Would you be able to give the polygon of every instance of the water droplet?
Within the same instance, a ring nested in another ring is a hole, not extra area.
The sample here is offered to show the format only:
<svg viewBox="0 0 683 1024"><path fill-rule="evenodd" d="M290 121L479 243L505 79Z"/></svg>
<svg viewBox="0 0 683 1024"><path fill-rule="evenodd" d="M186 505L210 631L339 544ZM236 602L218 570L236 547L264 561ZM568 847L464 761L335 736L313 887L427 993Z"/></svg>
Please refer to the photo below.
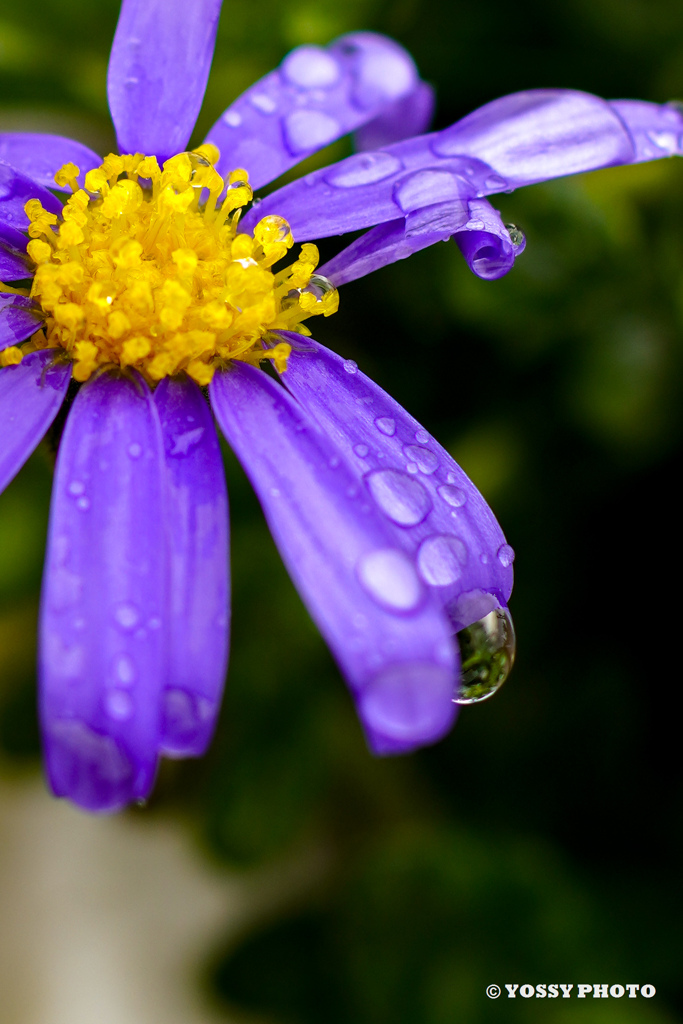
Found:
<svg viewBox="0 0 683 1024"><path fill-rule="evenodd" d="M300 109L292 112L285 118L283 126L286 143L292 154L296 155L326 146L342 134L342 128L338 120L320 110Z"/></svg>
<svg viewBox="0 0 683 1024"><path fill-rule="evenodd" d="M485 189L492 191L497 191L504 190L508 184L506 180L498 175L493 174L485 179Z"/></svg>
<svg viewBox="0 0 683 1024"><path fill-rule="evenodd" d="M341 72L338 62L329 53L319 46L305 45L297 48L288 54L281 64L281 72L289 83L303 89L328 88L336 84L339 79Z"/></svg>
<svg viewBox="0 0 683 1024"><path fill-rule="evenodd" d="M118 656L115 662L114 669L115 678L123 685L131 685L135 680L137 675L136 668L131 658L125 654Z"/></svg>
<svg viewBox="0 0 683 1024"><path fill-rule="evenodd" d="M314 295L319 302L324 295L334 290L334 286L330 280L321 275L312 275L308 285L300 291L310 293Z"/></svg>
<svg viewBox="0 0 683 1024"><path fill-rule="evenodd" d="M415 440L420 444L426 444L430 440L430 436L428 432L422 428L421 428L416 431L415 436Z"/></svg>
<svg viewBox="0 0 683 1024"><path fill-rule="evenodd" d="M429 449L416 445L409 445L404 448L404 453L408 459L415 463L419 470L426 475L434 473L438 466L438 457Z"/></svg>
<svg viewBox="0 0 683 1024"><path fill-rule="evenodd" d="M254 93L249 95L249 101L254 108L267 115L273 114L277 108L277 104L275 100L267 94L261 93Z"/></svg>
<svg viewBox="0 0 683 1024"><path fill-rule="evenodd" d="M344 361L343 365L346 372L350 374L356 374L358 367L356 362L350 359Z"/></svg>
<svg viewBox="0 0 683 1024"><path fill-rule="evenodd" d="M417 560L418 571L427 584L435 586L447 586L458 580L462 573L462 566L466 564L468 555L466 546L459 538L448 535L435 535L423 541L418 551Z"/></svg>
<svg viewBox="0 0 683 1024"><path fill-rule="evenodd" d="M428 494L421 483L402 471L387 469L373 471L365 477L369 491L380 509L397 525L406 526L416 525L424 520L431 509L432 504Z"/></svg>
<svg viewBox="0 0 683 1024"><path fill-rule="evenodd" d="M377 428L381 433L387 436L393 436L396 431L396 424L394 419L390 417L378 417L374 421Z"/></svg>
<svg viewBox="0 0 683 1024"><path fill-rule="evenodd" d="M228 109L224 114L222 118L223 122L227 124L231 127L237 127L241 125L242 121L242 117L236 110Z"/></svg>
<svg viewBox="0 0 683 1024"><path fill-rule="evenodd" d="M356 444L353 449L354 453L360 458L364 458L369 454L369 449L367 445L363 444Z"/></svg>
<svg viewBox="0 0 683 1024"><path fill-rule="evenodd" d="M515 248L525 245L526 240L524 232L517 226L514 224L510 223L505 225L505 227L508 232L511 241Z"/></svg>
<svg viewBox="0 0 683 1024"><path fill-rule="evenodd" d="M123 721L128 719L132 716L133 710L133 702L130 694L123 690L115 689L107 693L105 697L105 704L106 710L109 716L119 721Z"/></svg>
<svg viewBox="0 0 683 1024"><path fill-rule="evenodd" d="M139 612L136 606L131 603L124 602L116 606L114 613L114 618L118 625L125 630L131 630L136 627L139 621Z"/></svg>
<svg viewBox="0 0 683 1024"><path fill-rule="evenodd" d="M142 453L142 447L138 442L134 442L129 445L127 450L129 455L132 459L138 459Z"/></svg>
<svg viewBox="0 0 683 1024"><path fill-rule="evenodd" d="M458 181L450 172L434 170L422 170L410 174L397 183L394 193L394 200L404 213L409 213L439 203L457 200L460 195Z"/></svg>
<svg viewBox="0 0 683 1024"><path fill-rule="evenodd" d="M463 490L450 484L445 484L438 487L437 491L441 498L450 506L456 508L462 507L466 502L466 495Z"/></svg>
<svg viewBox="0 0 683 1024"><path fill-rule="evenodd" d="M357 567L357 575L364 589L375 602L392 611L411 611L418 605L423 596L423 590L413 564L405 553L396 549L381 549L365 555L359 560Z"/></svg>
<svg viewBox="0 0 683 1024"><path fill-rule="evenodd" d="M68 489L69 493L74 496L78 496L83 494L85 490L85 485L83 482L75 480L70 483Z"/></svg>
<svg viewBox="0 0 683 1024"><path fill-rule="evenodd" d="M173 448L169 451L170 456L186 456L189 452L200 440L204 432L204 427L198 427L174 436L172 439L173 443Z"/></svg>
<svg viewBox="0 0 683 1024"><path fill-rule="evenodd" d="M418 474L419 469L417 464L413 462L409 462L406 466L406 470L409 474L414 475Z"/></svg>
<svg viewBox="0 0 683 1024"><path fill-rule="evenodd" d="M504 544L498 549L497 554L498 559L504 567L509 567L515 559L515 553L512 547L508 543Z"/></svg>
<svg viewBox="0 0 683 1024"><path fill-rule="evenodd" d="M90 507L90 500L85 496L81 496L76 502L78 509L82 511L87 511Z"/></svg>
<svg viewBox="0 0 683 1024"><path fill-rule="evenodd" d="M337 188L353 188L376 183L385 179L399 172L403 166L401 161L391 154L379 151L371 153L358 154L348 158L329 171L324 178L327 183Z"/></svg>
<svg viewBox="0 0 683 1024"><path fill-rule="evenodd" d="M459 704L470 704L482 701L493 695L506 680L514 664L516 645L513 622L508 610L499 608L457 633L461 654L462 673L455 702Z"/></svg>

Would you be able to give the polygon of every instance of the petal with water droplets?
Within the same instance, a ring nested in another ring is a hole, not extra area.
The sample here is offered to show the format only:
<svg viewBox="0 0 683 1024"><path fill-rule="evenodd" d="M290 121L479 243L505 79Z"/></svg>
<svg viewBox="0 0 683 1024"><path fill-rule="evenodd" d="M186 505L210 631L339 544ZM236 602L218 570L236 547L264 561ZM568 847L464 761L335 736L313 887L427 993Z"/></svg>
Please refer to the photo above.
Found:
<svg viewBox="0 0 683 1024"><path fill-rule="evenodd" d="M26 202L33 198L38 199L46 210L59 216L62 210L62 204L56 196L28 176L6 163L0 162L0 222L20 231L25 230L30 223L24 209Z"/></svg>
<svg viewBox="0 0 683 1024"><path fill-rule="evenodd" d="M215 375L210 387L211 401L219 423L256 490L274 538L293 581L331 649L351 689L371 747L378 753L406 751L440 738L453 724L453 687L457 669L456 654L446 619L418 576L414 562L400 547L332 442L283 388L261 371L244 364L235 364L230 370Z"/></svg>
<svg viewBox="0 0 683 1024"><path fill-rule="evenodd" d="M660 105L642 101L628 100L610 101L610 106L625 124L633 141L636 162L660 158L671 155L680 155L683 151L683 114L680 107L668 104Z"/></svg>
<svg viewBox="0 0 683 1024"><path fill-rule="evenodd" d="M205 752L216 724L227 665L229 614L228 540L228 506L224 470L213 418L200 388L190 379L164 378L154 393L163 433L168 483L168 522L170 550L168 673L162 697L161 753L171 756L197 756Z"/></svg>
<svg viewBox="0 0 683 1024"><path fill-rule="evenodd" d="M286 387L316 421L350 462L386 521L394 543L415 557L421 580L445 606L455 629L463 628L497 606L507 604L512 588L512 559L497 557L502 548L511 551L497 522L479 491L447 452L403 408L359 370L349 374L342 358L311 339L281 332L294 346L282 379ZM393 423L391 433L385 428L387 421Z"/></svg>
<svg viewBox="0 0 683 1024"><path fill-rule="evenodd" d="M436 135L431 145L437 156L448 158L463 155L475 157L488 164L501 179L501 185L491 185L491 191L512 188L592 169L631 162L635 156L631 139L621 120L606 101L591 94L569 90L548 90L538 89L508 95L485 105Z"/></svg>
<svg viewBox="0 0 683 1024"><path fill-rule="evenodd" d="M214 50L216 32L222 0L194 0L190 6L183 0L123 0L121 11L111 51L108 75L108 98L121 152L155 154L161 162L186 147L202 103Z"/></svg>
<svg viewBox="0 0 683 1024"><path fill-rule="evenodd" d="M42 320L38 314L38 308L34 302L26 296L4 293L0 293L0 351L19 344L35 333L42 325Z"/></svg>
<svg viewBox="0 0 683 1024"><path fill-rule="evenodd" d="M40 650L40 713L48 778L55 793L91 811L113 811L147 795L154 781L159 740L161 690L164 677L164 610L166 565L163 448L158 417L151 393L144 382L105 374L82 386L70 411L59 450L54 481L41 609ZM131 458L132 445L139 454Z"/></svg>
<svg viewBox="0 0 683 1024"><path fill-rule="evenodd" d="M101 164L101 158L82 143L60 136L48 134L9 132L0 134L0 160L9 164L38 183L50 189L58 189L71 192L69 186L56 186L54 176L61 166L69 162L76 164L81 172L81 184L86 173Z"/></svg>
<svg viewBox="0 0 683 1024"><path fill-rule="evenodd" d="M57 414L65 397L71 375L71 364L51 365L54 355L53 350L30 353L19 364L8 366L0 370L0 427L3 439L0 454L0 493L4 489L40 442Z"/></svg>
<svg viewBox="0 0 683 1024"><path fill-rule="evenodd" d="M386 135L403 138L424 119L427 104L422 91L410 102L419 86L417 71L410 55L393 40L374 33L362 32L343 36L326 48L308 44L297 48L286 56L279 68L256 83L232 104L210 130L206 140L217 146L222 154L217 168L224 174L236 167L246 167L253 187L257 188L273 180L310 154L389 111L389 122L377 128Z"/></svg>

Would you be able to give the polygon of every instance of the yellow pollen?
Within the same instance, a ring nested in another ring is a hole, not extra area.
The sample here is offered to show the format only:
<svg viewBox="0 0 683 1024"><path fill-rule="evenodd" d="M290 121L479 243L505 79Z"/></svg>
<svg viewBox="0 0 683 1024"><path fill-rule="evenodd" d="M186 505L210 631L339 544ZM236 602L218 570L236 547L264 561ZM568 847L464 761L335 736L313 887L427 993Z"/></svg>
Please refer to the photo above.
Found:
<svg viewBox="0 0 683 1024"><path fill-rule="evenodd" d="M291 348L273 333L283 329L310 335L302 321L315 314L331 315L338 307L338 293L327 281L314 273L319 258L315 245L303 244L298 259L284 269L272 270L294 244L288 223L273 214L258 222L252 236L238 231L240 213L253 197L246 170L236 169L224 180L214 168L220 154L213 145L205 145L190 153L179 153L159 168L156 158L140 154L108 155L100 167L89 171L79 187L80 169L73 164L66 164L55 173L55 183L72 189L59 218L44 209L38 200L28 200L25 209L30 222L27 251L36 268L30 295L42 309L46 326L22 346L7 349L1 364L19 363L23 354L41 348L61 349L72 359L74 379L84 381L101 368L130 367L140 372L152 386L162 378L183 371L204 387L217 369L235 358L256 364L270 358L279 371L285 370Z"/></svg>

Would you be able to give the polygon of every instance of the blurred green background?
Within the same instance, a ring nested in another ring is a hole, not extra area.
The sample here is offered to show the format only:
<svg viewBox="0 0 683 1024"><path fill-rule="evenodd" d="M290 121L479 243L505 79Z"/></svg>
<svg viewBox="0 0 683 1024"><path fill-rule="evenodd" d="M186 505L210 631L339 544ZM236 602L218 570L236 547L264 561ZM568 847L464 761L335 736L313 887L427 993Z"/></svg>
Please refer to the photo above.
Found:
<svg viewBox="0 0 683 1024"><path fill-rule="evenodd" d="M356 361L445 444L486 495L517 553L512 611L518 631L518 664L503 690L491 701L466 709L444 743L408 758L376 761L368 754L340 675L287 578L249 485L232 455L226 451L232 522L234 609L231 667L218 737L204 761L164 764L154 798L138 815L174 821L193 836L198 854L226 872L278 864L302 849L322 850L325 868L309 887L235 939L218 944L195 980L214 1009L273 1024L482 1024L497 1022L665 1024L683 1020L681 913L681 757L675 693L681 690L683 633L677 613L683 544L676 484L683 467L683 162L672 160L571 178L495 198L506 219L524 228L529 245L509 277L485 283L470 275L454 244L446 243L343 289L340 313L316 329L320 340ZM526 87L569 86L605 95L662 101L683 96L683 7L678 0L518 0L370 0L225 3L214 64L196 139L240 91L277 64L290 47L361 28L388 33L408 47L438 95L435 127L443 127L491 98ZM30 6L0 1L0 130L51 130L73 135L105 151L114 144L106 106L106 70L118 0L35 0ZM36 614L51 481L50 453L39 450L0 501L0 770L7 777L39 772L34 663ZM653 1000L487 1000L485 986L504 982L650 983L658 990ZM316 159L316 166L348 153L345 141Z"/></svg>

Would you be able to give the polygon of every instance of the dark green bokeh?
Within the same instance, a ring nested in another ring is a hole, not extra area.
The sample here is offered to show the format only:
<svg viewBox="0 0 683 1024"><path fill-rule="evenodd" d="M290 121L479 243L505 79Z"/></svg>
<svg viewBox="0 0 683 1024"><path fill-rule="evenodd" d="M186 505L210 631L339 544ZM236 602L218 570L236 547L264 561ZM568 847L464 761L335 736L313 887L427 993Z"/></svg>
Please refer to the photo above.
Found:
<svg viewBox="0 0 683 1024"><path fill-rule="evenodd" d="M343 290L341 312L318 328L319 339L356 361L445 443L483 490L517 552L513 613L520 647L514 674L494 700L465 710L450 738L412 758L378 761L368 755L341 679L286 576L247 481L231 454L226 453L233 528L234 620L229 684L217 740L204 761L165 766L147 814L175 815L195 832L202 855L245 869L309 848L321 850L327 867L309 895L215 955L202 980L209 998L278 1024L484 1024L490 1021L662 1024L681 1019L681 787L678 722L671 708L680 683L677 593L681 570L680 512L674 489L682 467L683 163L670 161L573 178L499 197L504 217L525 229L529 247L507 279L491 283L472 278L453 244L441 245ZM276 64L291 46L359 27L387 32L408 46L438 91L437 126L444 126L483 102L516 89L550 85L662 101L683 94L683 8L674 0L574 0L560 4L414 0L235 4L225 0L217 51L198 137L237 93ZM118 10L117 0L39 0L30 10L4 0L0 4L0 129L64 130L104 148L113 144L105 97L106 61ZM38 590L50 487L49 457L39 452L0 500L0 735L4 771L37 765L32 663ZM487 1000L486 984L558 982L654 983L655 999L606 1001ZM340 142L329 158L348 152Z"/></svg>

